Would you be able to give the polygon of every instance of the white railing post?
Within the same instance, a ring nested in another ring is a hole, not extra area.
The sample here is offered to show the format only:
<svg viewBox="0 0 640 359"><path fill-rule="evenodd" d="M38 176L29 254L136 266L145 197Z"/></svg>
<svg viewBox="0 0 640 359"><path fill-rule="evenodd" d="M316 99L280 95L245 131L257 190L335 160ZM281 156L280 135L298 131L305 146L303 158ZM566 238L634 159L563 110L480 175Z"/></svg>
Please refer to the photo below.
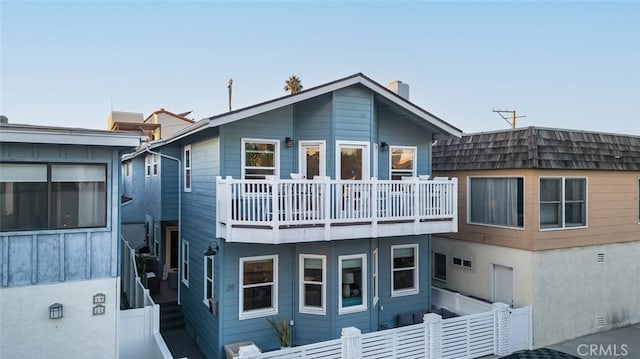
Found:
<svg viewBox="0 0 640 359"><path fill-rule="evenodd" d="M324 194L323 198L324 202L324 240L327 241L331 240L331 225L332 215L333 209L331 205L333 202L331 199L332 188L331 182L327 176L322 179L322 185Z"/></svg>
<svg viewBox="0 0 640 359"><path fill-rule="evenodd" d="M226 241L232 241L232 232L233 220L232 213L235 212L236 214L239 213L239 197L235 204L237 208L233 208L235 195L234 188L231 175L226 177L225 185L227 192L226 216L227 220L226 225Z"/></svg>
<svg viewBox="0 0 640 359"><path fill-rule="evenodd" d="M495 355L507 355L511 353L510 342L510 313L509 306L504 303L498 302L492 304L493 308L495 325Z"/></svg>
<svg viewBox="0 0 640 359"><path fill-rule="evenodd" d="M272 206L272 239L272 243L275 244L279 243L279 224L280 210L279 179L275 177L272 177L270 182L271 184Z"/></svg>
<svg viewBox="0 0 640 359"><path fill-rule="evenodd" d="M342 348L341 352L342 354L341 359L362 359L362 337L361 332L358 328L352 327L346 327L348 328L343 328L341 332Z"/></svg>
<svg viewBox="0 0 640 359"><path fill-rule="evenodd" d="M425 355L426 359L438 359L441 357L442 347L442 318L440 315L433 313L428 313L424 315L423 320L425 327Z"/></svg>
<svg viewBox="0 0 640 359"><path fill-rule="evenodd" d="M371 228L371 237L375 239L378 235L377 227L378 223L379 206L378 199L378 181L376 177L371 177L371 200L372 202L370 206L371 208L372 225Z"/></svg>
<svg viewBox="0 0 640 359"><path fill-rule="evenodd" d="M413 191L413 204L414 228L414 234L419 234L420 219L419 212L420 207L419 206L419 186L418 177L414 177L412 181L411 180L411 184Z"/></svg>
<svg viewBox="0 0 640 359"><path fill-rule="evenodd" d="M452 177L451 180L453 183L452 188L453 186L452 193L452 203L451 210L453 215L452 226L452 232L457 232L458 230L458 181L457 177Z"/></svg>

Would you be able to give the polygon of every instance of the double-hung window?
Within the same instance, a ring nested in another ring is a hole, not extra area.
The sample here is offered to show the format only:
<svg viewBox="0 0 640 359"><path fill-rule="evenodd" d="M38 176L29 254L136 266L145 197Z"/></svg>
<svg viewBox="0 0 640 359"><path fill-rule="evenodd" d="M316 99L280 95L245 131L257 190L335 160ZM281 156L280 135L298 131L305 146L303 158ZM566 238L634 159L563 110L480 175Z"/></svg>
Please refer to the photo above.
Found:
<svg viewBox="0 0 640 359"><path fill-rule="evenodd" d="M151 167L152 159L153 155L149 154L148 153L145 157L145 173L147 177L151 176L151 175L152 165Z"/></svg>
<svg viewBox="0 0 640 359"><path fill-rule="evenodd" d="M403 177L416 177L416 154L417 150L416 147L390 146L390 180L399 180Z"/></svg>
<svg viewBox="0 0 640 359"><path fill-rule="evenodd" d="M373 307L377 304L379 300L379 273L378 275L379 267L379 256L378 254L379 252L377 248L373 251L372 266L372 275L373 297Z"/></svg>
<svg viewBox="0 0 640 359"><path fill-rule="evenodd" d="M182 276L181 280L184 285L188 287L189 285L189 242L184 240L183 239L182 246Z"/></svg>
<svg viewBox="0 0 640 359"><path fill-rule="evenodd" d="M245 257L240 258L240 269L239 318L244 319L273 315L278 314L278 302L277 298L278 288L277 284L278 272L278 258L276 254L269 256Z"/></svg>
<svg viewBox="0 0 640 359"><path fill-rule="evenodd" d="M414 294L418 293L419 289L418 282L418 244L411 244L409 245L399 245L391 246L392 260L392 296L398 296Z"/></svg>
<svg viewBox="0 0 640 359"><path fill-rule="evenodd" d="M107 168L105 164L67 164L45 163L0 163L0 231L60 229L105 227L107 222Z"/></svg>
<svg viewBox="0 0 640 359"><path fill-rule="evenodd" d="M358 254L352 255L339 256L339 309L339 314L343 314L367 310L367 295L366 254Z"/></svg>
<svg viewBox="0 0 640 359"><path fill-rule="evenodd" d="M183 176L184 192L191 192L191 162L192 164L191 157L192 159L191 145L186 145L184 148L183 154L184 172Z"/></svg>
<svg viewBox="0 0 640 359"><path fill-rule="evenodd" d="M205 305L210 306L210 300L214 298L214 284L213 280L214 276L214 256L204 256L204 283L203 287L204 291L204 295L203 300Z"/></svg>
<svg viewBox="0 0 640 359"><path fill-rule="evenodd" d="M507 227L523 228L524 224L524 189L523 185L524 179L521 177L506 178L496 177L469 177L469 184L468 223Z"/></svg>
<svg viewBox="0 0 640 359"><path fill-rule="evenodd" d="M152 155L152 162L153 176L157 176L159 172L159 155L154 155L156 154Z"/></svg>
<svg viewBox="0 0 640 359"><path fill-rule="evenodd" d="M300 284L299 309L301 313L326 315L326 256L320 255L300 254L300 266L299 270L301 286Z"/></svg>
<svg viewBox="0 0 640 359"><path fill-rule="evenodd" d="M540 221L540 229L550 229L563 228L584 227L587 225L586 196L586 189L587 187L586 178L572 178L558 177L551 178L540 177Z"/></svg>
<svg viewBox="0 0 640 359"><path fill-rule="evenodd" d="M264 179L268 176L279 176L278 170L279 156L278 152L279 148L279 140L268 140L252 139L242 138L242 179Z"/></svg>

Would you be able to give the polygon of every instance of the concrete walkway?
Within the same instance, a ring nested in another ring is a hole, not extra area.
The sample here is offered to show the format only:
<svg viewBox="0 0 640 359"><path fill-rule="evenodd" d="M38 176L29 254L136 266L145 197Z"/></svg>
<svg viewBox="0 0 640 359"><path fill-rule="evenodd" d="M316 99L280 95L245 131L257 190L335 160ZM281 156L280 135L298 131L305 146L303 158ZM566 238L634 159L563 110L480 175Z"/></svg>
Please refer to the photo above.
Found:
<svg viewBox="0 0 640 359"><path fill-rule="evenodd" d="M550 346L548 348L573 355L579 358L640 358L640 323L634 325L593 334L581 337Z"/></svg>

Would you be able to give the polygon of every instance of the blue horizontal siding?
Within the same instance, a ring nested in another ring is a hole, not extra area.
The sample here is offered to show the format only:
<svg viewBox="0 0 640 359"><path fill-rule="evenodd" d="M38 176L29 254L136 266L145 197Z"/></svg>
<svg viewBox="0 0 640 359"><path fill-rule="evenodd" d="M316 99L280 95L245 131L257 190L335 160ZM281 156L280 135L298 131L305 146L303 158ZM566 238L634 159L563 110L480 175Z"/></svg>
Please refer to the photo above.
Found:
<svg viewBox="0 0 640 359"><path fill-rule="evenodd" d="M232 176L235 178L241 178L241 138L271 139L280 141L280 176L288 178L294 167L294 151L298 151L295 147L287 148L284 143L285 137L294 137L293 118L293 106L286 107L274 110L239 121L224 125L220 128L221 143L220 148L223 153L222 176Z"/></svg>

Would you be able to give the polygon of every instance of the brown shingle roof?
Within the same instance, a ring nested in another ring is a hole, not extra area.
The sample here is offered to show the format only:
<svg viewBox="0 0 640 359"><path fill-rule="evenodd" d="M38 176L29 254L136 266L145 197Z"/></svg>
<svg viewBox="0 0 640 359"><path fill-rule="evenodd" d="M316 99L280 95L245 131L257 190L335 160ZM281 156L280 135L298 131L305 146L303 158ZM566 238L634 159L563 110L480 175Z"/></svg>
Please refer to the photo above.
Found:
<svg viewBox="0 0 640 359"><path fill-rule="evenodd" d="M464 135L461 139L438 140L433 148L433 171L457 170L500 169L525 168L556 169L628 170L633 171L640 171L640 137L636 136L563 129L529 127L517 129Z"/></svg>

